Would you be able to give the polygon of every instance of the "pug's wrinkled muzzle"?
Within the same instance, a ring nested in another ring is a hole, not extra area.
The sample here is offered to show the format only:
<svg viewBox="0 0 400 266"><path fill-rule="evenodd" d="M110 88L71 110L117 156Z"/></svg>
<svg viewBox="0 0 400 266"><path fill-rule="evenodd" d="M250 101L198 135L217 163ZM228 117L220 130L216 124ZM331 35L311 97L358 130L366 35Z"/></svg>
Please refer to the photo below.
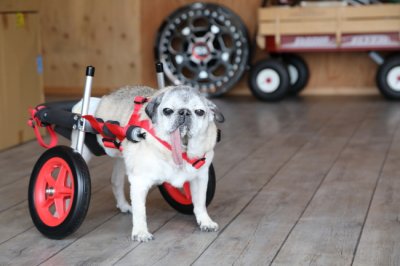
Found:
<svg viewBox="0 0 400 266"><path fill-rule="evenodd" d="M179 126L183 126L184 125L189 126L191 122L191 118L192 114L191 111L185 108L178 110L178 122Z"/></svg>

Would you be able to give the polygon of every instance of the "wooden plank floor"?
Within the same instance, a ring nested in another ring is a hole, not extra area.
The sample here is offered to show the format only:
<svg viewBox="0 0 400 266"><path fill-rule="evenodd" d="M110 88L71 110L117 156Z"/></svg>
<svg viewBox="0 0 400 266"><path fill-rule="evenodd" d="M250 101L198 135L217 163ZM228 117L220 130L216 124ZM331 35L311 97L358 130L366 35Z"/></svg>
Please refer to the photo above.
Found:
<svg viewBox="0 0 400 266"><path fill-rule="evenodd" d="M27 207L27 189L30 173L35 162L43 151L34 141L0 153L0 265L265 265L400 265L400 108L398 103L385 101L379 97L307 97L300 100L291 99L275 104L262 103L250 98L225 98L216 100L226 117L226 123L222 125L223 141L217 146L214 164L217 175L217 188L215 197L208 209L211 217L220 224L220 232L202 233L196 226L194 217L180 214L169 207L155 188L149 193L147 205L149 227L156 239L148 243L130 242L131 216L117 212L110 185L112 160L106 157L96 158L90 165L92 180L92 197L88 215L77 232L63 240L50 240L42 236L32 224Z"/></svg>

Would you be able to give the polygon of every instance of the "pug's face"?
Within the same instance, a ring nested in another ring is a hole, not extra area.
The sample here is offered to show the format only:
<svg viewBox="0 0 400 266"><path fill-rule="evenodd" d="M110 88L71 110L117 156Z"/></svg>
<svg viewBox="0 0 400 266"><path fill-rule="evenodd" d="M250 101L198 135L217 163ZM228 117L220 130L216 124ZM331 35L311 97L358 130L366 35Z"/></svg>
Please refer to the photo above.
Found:
<svg viewBox="0 0 400 266"><path fill-rule="evenodd" d="M172 145L176 144L177 138L179 137L180 145L185 147L191 139L205 134L210 123L219 122L223 122L224 118L215 105L199 93L194 89L188 86L172 86L164 89L147 104L146 109L146 114L150 117L158 135L165 140L171 139Z"/></svg>

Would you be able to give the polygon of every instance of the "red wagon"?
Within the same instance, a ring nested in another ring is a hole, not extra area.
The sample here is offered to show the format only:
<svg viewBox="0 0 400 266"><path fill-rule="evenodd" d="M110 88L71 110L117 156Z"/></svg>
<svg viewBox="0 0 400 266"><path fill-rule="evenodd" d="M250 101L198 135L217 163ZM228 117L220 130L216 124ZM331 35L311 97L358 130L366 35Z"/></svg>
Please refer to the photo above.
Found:
<svg viewBox="0 0 400 266"><path fill-rule="evenodd" d="M353 6L341 6L269 7L259 9L258 19L259 25L257 45L270 53L270 57L257 63L252 67L249 79L249 84L252 92L257 98L267 101L280 100L288 94L297 94L304 88L308 80L309 72L306 62L299 56L294 53L301 52L317 52L344 51L349 52L360 51L368 53L379 66L376 76L376 82L381 94L390 99L400 100L400 4L381 4L379 5ZM380 52L389 52L387 57L383 57Z"/></svg>

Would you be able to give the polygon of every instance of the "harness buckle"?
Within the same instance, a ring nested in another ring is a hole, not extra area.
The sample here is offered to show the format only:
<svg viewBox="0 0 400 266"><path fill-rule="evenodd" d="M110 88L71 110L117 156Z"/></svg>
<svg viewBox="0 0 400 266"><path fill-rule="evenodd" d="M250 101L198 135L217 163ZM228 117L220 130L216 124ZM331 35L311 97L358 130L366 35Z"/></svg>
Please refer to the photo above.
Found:
<svg viewBox="0 0 400 266"><path fill-rule="evenodd" d="M194 168L198 169L202 167L205 163L206 162L206 158L202 157L204 158L201 158L195 161L192 165Z"/></svg>
<svg viewBox="0 0 400 266"><path fill-rule="evenodd" d="M121 143L115 140L116 139L103 138L102 141L105 147L110 148L116 149L120 149Z"/></svg>
<svg viewBox="0 0 400 266"><path fill-rule="evenodd" d="M146 97L140 96L136 96L134 99L134 103L137 104L143 104L147 102L148 100L148 98Z"/></svg>

